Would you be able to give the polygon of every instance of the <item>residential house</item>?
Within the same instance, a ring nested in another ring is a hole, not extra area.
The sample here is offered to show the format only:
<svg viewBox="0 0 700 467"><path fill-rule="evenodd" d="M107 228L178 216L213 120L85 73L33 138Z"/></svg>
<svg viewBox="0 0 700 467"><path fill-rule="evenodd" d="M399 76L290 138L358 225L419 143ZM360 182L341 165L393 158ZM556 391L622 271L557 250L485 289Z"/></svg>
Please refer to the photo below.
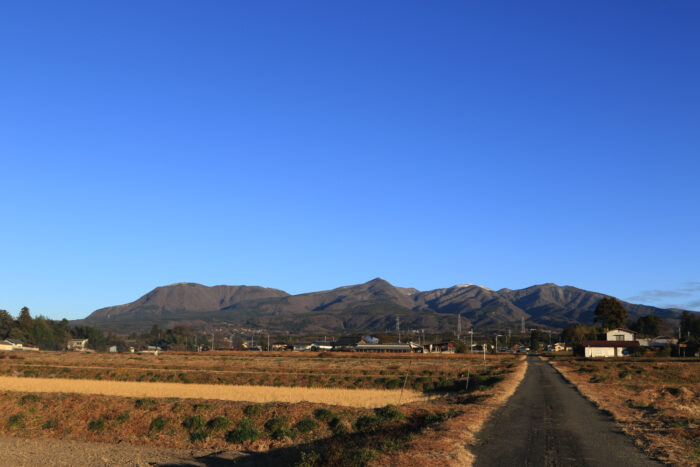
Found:
<svg viewBox="0 0 700 467"><path fill-rule="evenodd" d="M88 339L73 339L68 342L67 347L68 350L83 351L87 350L88 343Z"/></svg>
<svg viewBox="0 0 700 467"><path fill-rule="evenodd" d="M590 340L584 341L582 345L584 356L588 358L603 357L617 357L629 355L631 349L639 346L639 342L635 340L635 332L621 328L617 328L611 330L606 333L606 340Z"/></svg>

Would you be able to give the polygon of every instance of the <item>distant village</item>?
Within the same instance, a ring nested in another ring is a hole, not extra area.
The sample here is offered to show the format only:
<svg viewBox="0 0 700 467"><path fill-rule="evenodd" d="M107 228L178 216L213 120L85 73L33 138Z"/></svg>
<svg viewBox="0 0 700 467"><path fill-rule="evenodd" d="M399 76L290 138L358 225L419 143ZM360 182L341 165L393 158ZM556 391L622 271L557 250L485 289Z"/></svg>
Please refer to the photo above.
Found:
<svg viewBox="0 0 700 467"><path fill-rule="evenodd" d="M699 357L700 315L684 314L677 336L657 335L659 319L654 316L642 317L633 326L641 331L618 326L605 331L592 325L581 324L565 328L561 333L549 330L533 329L526 330L523 321L519 331L485 331L477 334L473 329L463 333L459 324L453 334L426 334L424 330L403 330L397 325L396 331L376 334L356 334L333 337L274 335L264 330L211 326L204 330L198 330L186 325L177 325L170 329L160 329L156 324L148 331L126 335L104 334L100 329L90 326L70 326L66 320L56 321L41 317L33 318L25 306L16 320L4 310L0 311L0 352L59 350L82 352L143 353L157 354L163 351L178 351L201 352L213 350L320 352L403 353L420 354L559 352L565 352L587 358L609 358L647 355L652 352L671 357Z"/></svg>

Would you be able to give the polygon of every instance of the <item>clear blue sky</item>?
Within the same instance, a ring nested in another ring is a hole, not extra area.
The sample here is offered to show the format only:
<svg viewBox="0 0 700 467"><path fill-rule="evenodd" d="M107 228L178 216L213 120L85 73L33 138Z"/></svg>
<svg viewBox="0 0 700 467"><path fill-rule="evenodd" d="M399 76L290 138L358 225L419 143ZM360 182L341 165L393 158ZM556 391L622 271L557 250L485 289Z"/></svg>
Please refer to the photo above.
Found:
<svg viewBox="0 0 700 467"><path fill-rule="evenodd" d="M519 288L543 282L571 285L649 304L700 307L700 3L695 1L490 2L372 2L234 1L2 2L0 10L0 307L16 314L21 306L54 318L81 318L100 307L132 301L156 286L177 282L262 285L297 293L362 282L380 276L399 286L429 289L470 282L494 288Z"/></svg>

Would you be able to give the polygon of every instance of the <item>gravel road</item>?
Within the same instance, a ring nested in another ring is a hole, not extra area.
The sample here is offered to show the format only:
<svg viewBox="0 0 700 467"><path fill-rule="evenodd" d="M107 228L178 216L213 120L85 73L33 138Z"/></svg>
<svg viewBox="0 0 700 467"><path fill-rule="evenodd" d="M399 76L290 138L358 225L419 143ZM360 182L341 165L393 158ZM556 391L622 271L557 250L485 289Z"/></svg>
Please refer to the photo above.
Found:
<svg viewBox="0 0 700 467"><path fill-rule="evenodd" d="M476 457L475 467L510 466L653 466L661 465L645 456L627 436L622 433L611 418L600 411L548 364L537 357L530 356L526 374L520 386L505 406L498 410L486 424L473 451Z"/></svg>

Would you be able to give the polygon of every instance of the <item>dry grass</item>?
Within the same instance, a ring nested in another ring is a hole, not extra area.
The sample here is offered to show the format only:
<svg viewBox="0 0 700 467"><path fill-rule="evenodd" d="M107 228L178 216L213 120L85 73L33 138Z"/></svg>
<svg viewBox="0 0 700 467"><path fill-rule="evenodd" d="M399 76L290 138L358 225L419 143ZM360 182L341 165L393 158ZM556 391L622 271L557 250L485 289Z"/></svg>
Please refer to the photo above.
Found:
<svg viewBox="0 0 700 467"><path fill-rule="evenodd" d="M579 389L582 394L601 408L610 412L624 431L635 439L638 445L649 455L668 463L679 465L700 465L700 361L683 361L675 359L662 359L589 360L570 358L556 358L549 360L562 375Z"/></svg>
<svg viewBox="0 0 700 467"><path fill-rule="evenodd" d="M289 466L299 460L302 453L318 457L317 465L361 465L372 462L382 465L404 465L416 462L438 462L445 465L468 465L471 456L464 446L471 441L492 410L504 403L524 374L525 364L520 357L502 355L490 356L484 362L481 355L444 355L440 356L343 354L254 354L250 353L164 354L157 358L150 356L59 353L42 353L38 355L19 354L14 358L0 358L0 387L0 432L13 436L66 438L183 448L240 450L282 453ZM256 441L226 442L226 430L193 435L185 425L188 418L201 415L203 422L226 416L230 429L244 418L250 419L260 435ZM311 431L299 428L292 438L279 437L265 430L265 422L274 417L286 417L293 432L297 423L314 417L317 409L330 409L333 417L316 420L319 426ZM407 382L402 397L400 390L347 389L347 385L366 387L355 383L378 379ZM194 384L128 381L141 373L151 377L184 374L192 383L212 380L220 384ZM279 382L289 382L290 386L252 386L260 377L247 380L251 385L229 384L254 371L275 376ZM370 408L400 402L401 417L386 418L380 411ZM267 402L251 415L246 408L251 403L220 399L242 399L250 401L314 401L310 402ZM409 390L417 385L434 388L426 393ZM86 380L74 379L80 375L92 375L103 379ZM154 429L159 418L168 419L161 429ZM131 398L91 393L124 395L126 387ZM70 378L60 377L64 370L70 371ZM465 387L467 372L470 376L470 387ZM148 398L142 403L132 397Z"/></svg>
<svg viewBox="0 0 700 467"><path fill-rule="evenodd" d="M361 389L357 390L326 388L277 387L267 386L243 386L196 384L106 381L48 378L0 377L0 388L7 391L51 393L70 393L130 397L174 398L187 399L207 399L254 402L258 403L279 402L291 403L304 402L370 408L393 404L408 403L427 400L428 396L414 391Z"/></svg>

